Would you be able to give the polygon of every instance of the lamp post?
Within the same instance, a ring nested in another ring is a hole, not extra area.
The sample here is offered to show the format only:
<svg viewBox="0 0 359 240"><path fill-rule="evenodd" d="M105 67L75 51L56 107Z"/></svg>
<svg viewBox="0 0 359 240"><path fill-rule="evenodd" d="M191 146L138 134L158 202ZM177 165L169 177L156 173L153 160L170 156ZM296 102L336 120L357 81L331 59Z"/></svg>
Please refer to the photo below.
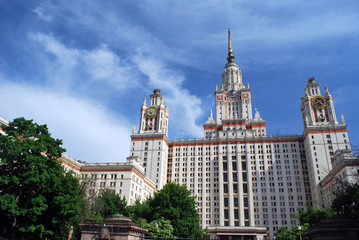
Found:
<svg viewBox="0 0 359 240"><path fill-rule="evenodd" d="M299 233L300 237L300 240L302 240L301 229L302 231L301 226L298 226Z"/></svg>

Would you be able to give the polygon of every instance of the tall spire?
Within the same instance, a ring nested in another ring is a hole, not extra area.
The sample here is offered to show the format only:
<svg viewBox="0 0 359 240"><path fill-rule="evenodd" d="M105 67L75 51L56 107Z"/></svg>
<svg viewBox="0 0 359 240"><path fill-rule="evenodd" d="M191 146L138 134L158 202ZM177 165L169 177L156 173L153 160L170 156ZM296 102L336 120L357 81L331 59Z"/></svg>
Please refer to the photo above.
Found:
<svg viewBox="0 0 359 240"><path fill-rule="evenodd" d="M227 61L229 62L233 62L235 58L233 55L231 40L230 32L230 28L228 28L228 54Z"/></svg>

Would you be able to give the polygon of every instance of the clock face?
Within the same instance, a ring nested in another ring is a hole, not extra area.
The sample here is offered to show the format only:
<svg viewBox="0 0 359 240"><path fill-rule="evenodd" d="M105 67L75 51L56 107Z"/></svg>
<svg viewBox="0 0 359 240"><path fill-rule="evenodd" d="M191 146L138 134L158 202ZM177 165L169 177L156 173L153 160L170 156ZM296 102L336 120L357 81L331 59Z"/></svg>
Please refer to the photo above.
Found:
<svg viewBox="0 0 359 240"><path fill-rule="evenodd" d="M231 90L229 93L229 94L231 98L235 98L236 94L235 90Z"/></svg>
<svg viewBox="0 0 359 240"><path fill-rule="evenodd" d="M312 98L311 102L313 106L314 107L318 109L323 109L326 105L326 101L324 97L322 96L314 96L316 97Z"/></svg>
<svg viewBox="0 0 359 240"><path fill-rule="evenodd" d="M145 110L147 111L145 112L147 117L152 118L154 118L157 114L157 108L155 106L151 106Z"/></svg>

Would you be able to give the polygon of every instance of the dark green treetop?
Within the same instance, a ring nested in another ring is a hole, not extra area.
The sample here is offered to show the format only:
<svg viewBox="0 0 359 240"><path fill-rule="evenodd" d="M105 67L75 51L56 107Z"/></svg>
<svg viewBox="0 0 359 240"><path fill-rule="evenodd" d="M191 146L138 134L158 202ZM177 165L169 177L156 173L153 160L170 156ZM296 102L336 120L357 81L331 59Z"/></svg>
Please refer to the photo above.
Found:
<svg viewBox="0 0 359 240"><path fill-rule="evenodd" d="M340 215L348 216L359 220L359 182L354 183L344 182L343 185L343 189L334 192L335 198L332 203L332 208Z"/></svg>
<svg viewBox="0 0 359 240"><path fill-rule="evenodd" d="M165 185L161 190L155 193L153 198L151 198L149 204L153 214L151 221L162 218L170 220L171 224L173 227L173 236L180 237L189 238L187 237L202 238L202 230L200 226L198 213L197 208L197 204L195 198L197 197L191 196L191 192L187 189L185 185L175 184L177 183L170 182Z"/></svg>
<svg viewBox="0 0 359 240"><path fill-rule="evenodd" d="M59 161L60 156L66 150L61 147L62 140L52 138L46 125L39 125L30 120L26 120L23 118L18 118L6 125L1 126L5 134L0 135L0 235L10 237L16 239L23 237L27 239L42 239L47 237L53 239L64 239L71 226L76 223L81 206L84 202L84 191L80 184L78 179L70 172L65 172Z"/></svg>

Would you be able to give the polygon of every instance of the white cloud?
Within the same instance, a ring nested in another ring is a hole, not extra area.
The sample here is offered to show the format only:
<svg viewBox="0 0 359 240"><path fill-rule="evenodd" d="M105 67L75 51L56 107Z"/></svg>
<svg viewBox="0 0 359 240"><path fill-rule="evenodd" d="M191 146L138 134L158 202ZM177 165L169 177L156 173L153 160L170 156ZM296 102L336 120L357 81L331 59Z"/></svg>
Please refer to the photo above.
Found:
<svg viewBox="0 0 359 240"><path fill-rule="evenodd" d="M66 81L78 82L79 80L74 77L78 75L79 69L83 69L90 77L86 81L100 81L120 90L128 89L135 86L145 86L150 88L161 88L166 97L165 102L169 105L171 116L170 124L176 127L179 132L195 137L200 137L203 133L202 127L196 124L196 120L200 117L202 113L201 107L202 101L197 97L190 94L188 90L183 88L182 84L185 79L183 75L170 69L163 63L164 59L159 59L151 55L144 53L142 48L137 49L133 54L132 60L124 61L111 51L104 45L98 48L91 50L72 49L67 47L52 36L40 33L31 35L31 39L40 42L46 51L56 56L56 63L52 63L49 67L50 70L48 75L62 84ZM139 79L137 75L139 72L145 75L145 78ZM148 77L149 83L146 83Z"/></svg>
<svg viewBox="0 0 359 240"><path fill-rule="evenodd" d="M262 44L257 44L258 47L269 44L281 47L293 47L292 43L309 43L315 41L321 41L328 38L347 36L359 32L359 24L353 24L359 22L359 16L357 13L357 6L349 4L335 3L330 3L319 1L302 3L302 1L288 1L289 4L284 4L283 1L264 1L259 9L258 3L254 2L250 3L247 2L246 7L241 9L238 21L232 21L236 29L242 30L234 33L234 38L249 42L255 41ZM231 18L237 18L236 14L231 14ZM234 8L233 12L239 10Z"/></svg>
<svg viewBox="0 0 359 240"><path fill-rule="evenodd" d="M35 12L39 18L48 22L52 20L53 19L51 15L46 14L44 11L45 11L43 7L41 5L39 6L34 9L33 10L34 14Z"/></svg>
<svg viewBox="0 0 359 240"><path fill-rule="evenodd" d="M46 72L45 76L49 82L58 86L62 89L66 89L68 90L76 85L86 85L95 82L99 82L110 85L112 87L120 91L133 87L137 85L137 76L130 63L122 59L111 51L106 45L103 45L91 50L77 49L68 47L55 38L54 36L42 33L29 34L30 39L40 44L40 50L42 48L46 50L46 52L57 58L46 57L42 51L35 53L38 55L37 59L41 61L42 59L42 64L37 64L41 67L41 71Z"/></svg>
<svg viewBox="0 0 359 240"><path fill-rule="evenodd" d="M165 64L160 61L149 57L145 57L141 54L139 54L134 57L134 61L137 65L141 72L147 76L149 80L149 85L155 88L160 88L165 98L165 102L169 107L170 117L169 124L173 126L170 128L176 130L176 136L182 136L203 137L203 130L201 126L196 124L196 120L202 115L202 111L201 106L202 102L200 98L190 93L187 89L183 88L182 83L184 81L184 77L179 73L166 68Z"/></svg>
<svg viewBox="0 0 359 240"><path fill-rule="evenodd" d="M131 125L126 120L114 115L102 106L89 100L81 99L51 90L31 87L23 85L19 85L7 82L1 76L2 88L0 88L0 102L8 104L2 104L2 112L8 120L23 116L28 119L32 119L40 124L47 124L53 137L63 139L65 148L67 148L67 154L76 159L80 159L90 162L113 162L117 161L124 162L129 153Z"/></svg>

